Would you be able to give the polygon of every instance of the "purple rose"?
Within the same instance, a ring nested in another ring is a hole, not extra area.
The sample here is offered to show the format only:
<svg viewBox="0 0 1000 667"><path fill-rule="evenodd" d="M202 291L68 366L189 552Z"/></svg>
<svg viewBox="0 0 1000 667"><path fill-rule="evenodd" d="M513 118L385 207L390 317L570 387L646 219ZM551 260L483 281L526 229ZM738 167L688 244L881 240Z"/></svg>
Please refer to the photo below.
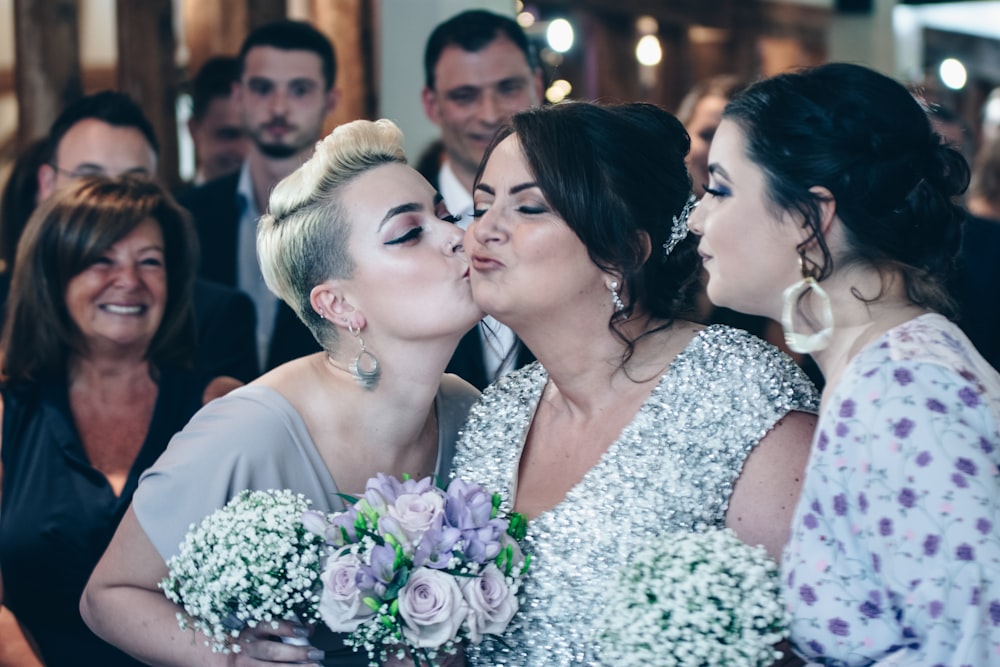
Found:
<svg viewBox="0 0 1000 667"><path fill-rule="evenodd" d="M855 403L852 399L847 399L841 403L839 412L839 416L843 418L849 418L854 416L855 412Z"/></svg>
<svg viewBox="0 0 1000 667"><path fill-rule="evenodd" d="M938 600L933 600L929 605L928 609L930 617L935 619L938 618L943 610L944 606L942 602Z"/></svg>
<svg viewBox="0 0 1000 667"><path fill-rule="evenodd" d="M363 601L363 595L357 584L357 575L360 568L360 563L356 556L347 549L343 549L328 559L326 566L320 577L323 587L320 597L319 610L321 618L334 632L352 632L368 617L374 613Z"/></svg>
<svg viewBox="0 0 1000 667"><path fill-rule="evenodd" d="M900 421L893 425L893 431L896 437L903 439L907 438L915 425L914 422L907 418L900 419Z"/></svg>
<svg viewBox="0 0 1000 667"><path fill-rule="evenodd" d="M972 606L978 607L980 603L981 591L980 587L976 586L977 587L973 587L971 597L969 604Z"/></svg>
<svg viewBox="0 0 1000 667"><path fill-rule="evenodd" d="M916 494L911 488L903 488L898 495L898 502L903 506L907 508L912 508L916 499Z"/></svg>
<svg viewBox="0 0 1000 667"><path fill-rule="evenodd" d="M858 506L862 513L866 513L869 506L866 494L862 492L858 494Z"/></svg>
<svg viewBox="0 0 1000 667"><path fill-rule="evenodd" d="M989 454L993 452L996 447L991 443L984 437L980 437L979 444L980 447L983 452Z"/></svg>
<svg viewBox="0 0 1000 667"><path fill-rule="evenodd" d="M813 654L817 656L821 656L825 654L825 649L823 645L819 642L815 640L811 640L806 643L808 647Z"/></svg>
<svg viewBox="0 0 1000 667"><path fill-rule="evenodd" d="M416 545L426 531L442 526L444 516L444 495L435 486L419 494L404 493L397 497L394 502L389 505L387 515L395 519L406 536L410 545Z"/></svg>
<svg viewBox="0 0 1000 667"><path fill-rule="evenodd" d="M917 464L922 467L926 467L930 463L932 459L930 452L925 450L918 454L915 460Z"/></svg>
<svg viewBox="0 0 1000 667"><path fill-rule="evenodd" d="M913 381L913 377L909 370L901 368L894 371L893 376L895 381L901 386L905 386Z"/></svg>
<svg viewBox="0 0 1000 667"><path fill-rule="evenodd" d="M876 553L872 553L872 565L873 569L876 573L881 572L881 560L880 556Z"/></svg>
<svg viewBox="0 0 1000 667"><path fill-rule="evenodd" d="M516 595L516 586L508 586L505 577L495 565L489 563L478 576L466 579L462 586L462 591L468 610L466 625L470 642L474 644L480 642L484 634L502 634L518 608L518 601Z"/></svg>
<svg viewBox="0 0 1000 667"><path fill-rule="evenodd" d="M974 551L971 545L963 543L956 548L955 555L958 560L965 561L970 561L974 560Z"/></svg>
<svg viewBox="0 0 1000 667"><path fill-rule="evenodd" d="M438 648L456 637L462 623L468 613L468 609L455 577L433 569L418 568L413 570L406 584L400 591L398 599L399 613L404 623L402 631L409 644L419 648Z"/></svg>
<svg viewBox="0 0 1000 667"><path fill-rule="evenodd" d="M808 585L802 585L799 589L799 598L809 606L812 606L817 600L814 589Z"/></svg>
<svg viewBox="0 0 1000 667"><path fill-rule="evenodd" d="M837 494L833 500L833 506L835 514L839 516L844 516L847 512L847 502L846 498L844 494Z"/></svg>
<svg viewBox="0 0 1000 667"><path fill-rule="evenodd" d="M982 517L977 520L976 525L977 530L984 535L988 535L992 529L992 522L986 518Z"/></svg>
<svg viewBox="0 0 1000 667"><path fill-rule="evenodd" d="M803 522L806 527L811 530L816 528L818 524L816 517L812 513L808 513L803 517Z"/></svg>
<svg viewBox="0 0 1000 667"><path fill-rule="evenodd" d="M966 477L958 473L953 473L951 479L954 485L959 488L967 488L968 484Z"/></svg>
<svg viewBox="0 0 1000 667"><path fill-rule="evenodd" d="M837 436L842 438L846 436L849 432L849 428L846 424L842 422L838 422L835 429L835 432Z"/></svg>
<svg viewBox="0 0 1000 667"><path fill-rule="evenodd" d="M881 518L878 523L880 535L885 536L889 536L893 534L893 523L891 519L887 518Z"/></svg>

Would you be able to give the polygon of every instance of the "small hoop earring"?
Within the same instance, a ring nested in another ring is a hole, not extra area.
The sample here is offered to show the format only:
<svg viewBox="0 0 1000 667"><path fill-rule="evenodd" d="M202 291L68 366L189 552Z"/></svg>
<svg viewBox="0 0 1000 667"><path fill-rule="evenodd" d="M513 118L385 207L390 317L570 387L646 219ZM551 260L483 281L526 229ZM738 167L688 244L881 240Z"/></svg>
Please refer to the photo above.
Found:
<svg viewBox="0 0 1000 667"><path fill-rule="evenodd" d="M800 269L803 275L802 279L785 289L782 296L783 304L781 321L787 346L796 353L806 354L825 349L831 341L834 329L833 312L829 296L814 278L808 273L801 254L799 260ZM819 302L819 324L818 328L806 315L801 314L800 305L811 291ZM795 318L797 312L801 317L815 332L811 334L797 332Z"/></svg>
<svg viewBox="0 0 1000 667"><path fill-rule="evenodd" d="M618 292L618 281L611 281L610 285L608 286L611 293L615 312L620 312L624 310L625 306Z"/></svg>
<svg viewBox="0 0 1000 667"><path fill-rule="evenodd" d="M381 371L379 363L374 354L367 349L360 329L352 323L348 325L349 332L359 340L361 349L351 364L350 370L355 379L362 388L369 391L375 388L380 377Z"/></svg>

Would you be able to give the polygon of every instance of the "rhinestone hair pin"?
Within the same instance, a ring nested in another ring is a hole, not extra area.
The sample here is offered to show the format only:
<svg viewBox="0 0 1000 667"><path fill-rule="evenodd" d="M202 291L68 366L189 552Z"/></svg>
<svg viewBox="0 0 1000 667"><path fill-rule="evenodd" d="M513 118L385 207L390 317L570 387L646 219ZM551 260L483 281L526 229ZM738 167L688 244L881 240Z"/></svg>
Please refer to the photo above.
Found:
<svg viewBox="0 0 1000 667"><path fill-rule="evenodd" d="M675 247L679 243L687 236L689 231L688 224L689 217L700 202L692 192L679 215L673 217L671 231L669 236L662 246L664 250L663 259L665 260Z"/></svg>

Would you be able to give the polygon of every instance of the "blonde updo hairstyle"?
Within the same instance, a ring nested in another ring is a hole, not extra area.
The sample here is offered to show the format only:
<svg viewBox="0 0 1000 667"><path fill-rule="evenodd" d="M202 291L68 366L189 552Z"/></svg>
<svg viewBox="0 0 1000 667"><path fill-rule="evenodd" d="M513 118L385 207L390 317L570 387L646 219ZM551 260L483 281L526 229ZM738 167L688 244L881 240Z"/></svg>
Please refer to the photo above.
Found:
<svg viewBox="0 0 1000 667"><path fill-rule="evenodd" d="M325 350L332 351L337 342L337 328L329 325L312 307L310 297L312 289L326 280L352 278L355 265L347 250L351 229L340 199L341 189L355 178L375 167L393 163L406 164L402 132L392 121L381 119L376 121L358 120L341 125L318 144L312 157L275 187L269 199L269 212L261 217L257 230L257 252L263 277L268 288L291 307Z"/></svg>

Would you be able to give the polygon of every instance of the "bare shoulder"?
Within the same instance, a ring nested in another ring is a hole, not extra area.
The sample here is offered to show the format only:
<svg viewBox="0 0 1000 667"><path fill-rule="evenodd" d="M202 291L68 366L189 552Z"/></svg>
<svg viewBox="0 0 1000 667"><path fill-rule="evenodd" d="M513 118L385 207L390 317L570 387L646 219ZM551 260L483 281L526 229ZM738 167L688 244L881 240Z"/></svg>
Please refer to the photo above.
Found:
<svg viewBox="0 0 1000 667"><path fill-rule="evenodd" d="M204 405L215 399L225 395L231 391L243 385L243 382L235 378L227 376L219 376L210 381L206 387L203 394L202 403Z"/></svg>

